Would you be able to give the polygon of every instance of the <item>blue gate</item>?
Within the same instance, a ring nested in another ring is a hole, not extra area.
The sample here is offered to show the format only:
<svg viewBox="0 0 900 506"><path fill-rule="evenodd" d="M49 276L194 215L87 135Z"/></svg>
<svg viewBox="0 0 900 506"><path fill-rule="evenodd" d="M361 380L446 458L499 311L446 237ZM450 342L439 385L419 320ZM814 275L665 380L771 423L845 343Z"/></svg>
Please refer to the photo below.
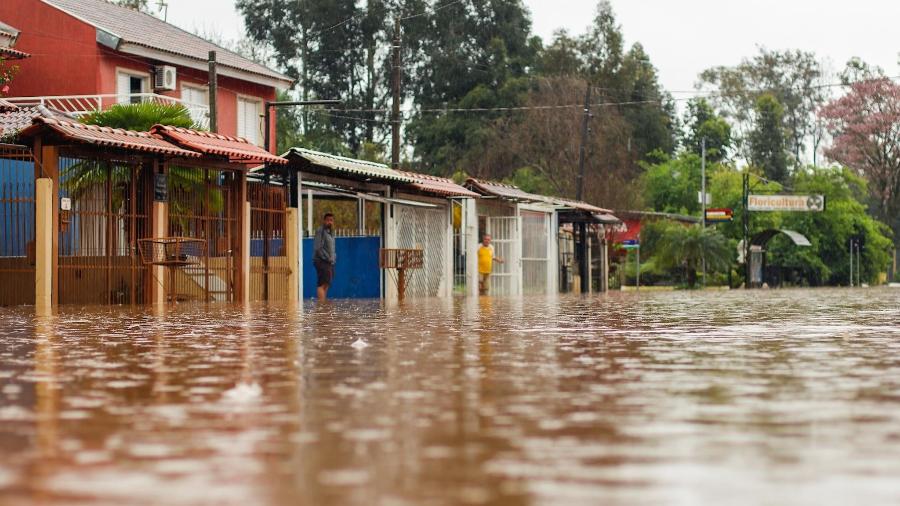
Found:
<svg viewBox="0 0 900 506"><path fill-rule="evenodd" d="M337 263L335 268L334 279L328 294L329 298L379 298L381 294L381 272L379 266L379 251L381 247L381 238L376 235L366 237L336 237L336 245ZM303 243L303 298L312 298L316 296L317 277L312 261L312 254L313 238L304 238Z"/></svg>

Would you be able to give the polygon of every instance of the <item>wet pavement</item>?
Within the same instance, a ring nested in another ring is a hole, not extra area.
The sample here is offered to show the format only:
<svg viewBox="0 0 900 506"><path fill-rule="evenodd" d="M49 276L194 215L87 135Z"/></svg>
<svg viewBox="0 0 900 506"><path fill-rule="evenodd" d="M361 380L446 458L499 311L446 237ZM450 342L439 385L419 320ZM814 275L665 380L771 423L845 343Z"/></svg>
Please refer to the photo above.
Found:
<svg viewBox="0 0 900 506"><path fill-rule="evenodd" d="M0 308L0 504L283 505L607 504L900 504L900 289L843 290L614 294L593 298L466 299L411 302L400 308L383 308L379 302L339 302L324 305L182 306L167 310L115 308L63 308L58 315L36 318L26 309Z"/></svg>

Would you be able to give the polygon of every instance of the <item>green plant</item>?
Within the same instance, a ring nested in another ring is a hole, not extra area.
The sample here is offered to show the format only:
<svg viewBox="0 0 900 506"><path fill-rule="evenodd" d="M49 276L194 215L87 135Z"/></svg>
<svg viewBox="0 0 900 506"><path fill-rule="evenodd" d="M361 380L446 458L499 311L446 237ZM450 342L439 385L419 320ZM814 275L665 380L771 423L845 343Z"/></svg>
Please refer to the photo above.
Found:
<svg viewBox="0 0 900 506"><path fill-rule="evenodd" d="M656 254L653 259L657 267L673 269L680 268L684 270L688 286L694 289L697 279L697 270L701 268L705 260L707 271L714 272L723 271L731 267L732 259L732 250L729 246L727 239L720 233L712 229L695 226L687 227L673 224L666 229L659 241Z"/></svg>

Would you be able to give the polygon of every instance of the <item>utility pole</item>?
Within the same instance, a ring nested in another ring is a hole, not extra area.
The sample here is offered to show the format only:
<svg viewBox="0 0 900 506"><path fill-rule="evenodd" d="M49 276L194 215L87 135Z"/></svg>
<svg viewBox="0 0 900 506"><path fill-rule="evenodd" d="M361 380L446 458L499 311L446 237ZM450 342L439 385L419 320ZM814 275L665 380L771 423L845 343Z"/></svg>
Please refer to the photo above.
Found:
<svg viewBox="0 0 900 506"><path fill-rule="evenodd" d="M854 276L853 272L854 256L853 239L851 238L849 242L849 261L850 261L849 265L850 269L849 274L849 286L852 287L854 286Z"/></svg>
<svg viewBox="0 0 900 506"><path fill-rule="evenodd" d="M743 214L742 218L743 224L744 255L745 263L745 289L749 289L751 284L751 261L750 257L751 253L750 240L750 227L749 204L750 179L749 168L745 168L743 176Z"/></svg>
<svg viewBox="0 0 900 506"><path fill-rule="evenodd" d="M701 140L701 210L702 214L701 218L702 227L704 234L707 226L706 219L706 208L707 204L706 200L706 181L705 177L706 167L706 139L704 136ZM706 284L706 271L705 254L701 257L702 271L702 287L705 288Z"/></svg>
<svg viewBox="0 0 900 506"><path fill-rule="evenodd" d="M209 130L214 133L218 132L217 125L217 68L216 51L209 51L208 60L208 77L209 122Z"/></svg>
<svg viewBox="0 0 900 506"><path fill-rule="evenodd" d="M581 141L579 153L579 171L577 181L576 197L579 201L583 200L585 172L586 146L588 138L589 128L589 122L591 115L590 109L591 91L591 86L588 81L585 97L582 128L581 137Z"/></svg>
<svg viewBox="0 0 900 506"><path fill-rule="evenodd" d="M579 151L579 171L577 179L576 198L580 201L584 199L584 186L586 154L588 135L590 130L589 123L591 116L590 108L591 102L591 94L592 88L590 82L586 82L586 88L583 117L580 148ZM588 251L587 240L587 224L582 222L577 224L580 245L579 250L579 268L581 283L580 291L583 295L589 292L590 282L588 278L588 260L587 255Z"/></svg>
<svg viewBox="0 0 900 506"><path fill-rule="evenodd" d="M394 33L392 47L392 112L391 116L392 132L392 149L391 156L392 168L399 169L400 165L400 94L401 88L400 84L401 76L401 39L400 18L395 16L394 27Z"/></svg>

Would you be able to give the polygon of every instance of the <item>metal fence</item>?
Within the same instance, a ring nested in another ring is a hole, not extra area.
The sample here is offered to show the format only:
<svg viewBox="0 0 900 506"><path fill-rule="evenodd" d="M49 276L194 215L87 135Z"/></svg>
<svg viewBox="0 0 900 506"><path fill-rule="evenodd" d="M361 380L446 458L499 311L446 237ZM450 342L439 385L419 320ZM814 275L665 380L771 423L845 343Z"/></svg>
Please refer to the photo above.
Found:
<svg viewBox="0 0 900 506"><path fill-rule="evenodd" d="M205 252L190 259L193 264L178 270L175 291L178 300L185 300L213 302L234 300L235 263L233 247L236 225L239 221L238 211L232 203L232 184L235 173L204 168L170 167L168 180L169 188L169 235L202 239L206 241Z"/></svg>
<svg viewBox="0 0 900 506"><path fill-rule="evenodd" d="M464 203L458 200L452 200L453 240L453 290L455 294L462 295L467 294L467 266L466 262L467 256L467 244L468 238L466 232L468 226Z"/></svg>
<svg viewBox="0 0 900 506"><path fill-rule="evenodd" d="M262 182L250 182L248 186L248 194L251 205L250 244L250 299L256 301L276 301L287 300L288 292L288 277L291 272L287 259L285 236L286 214L286 196L285 187L272 185Z"/></svg>
<svg viewBox="0 0 900 506"><path fill-rule="evenodd" d="M550 225L549 214L540 212L522 211L522 256L523 294L543 294L548 293L547 281L549 264L548 257L548 238Z"/></svg>
<svg viewBox="0 0 900 506"><path fill-rule="evenodd" d="M139 258L138 239L149 236L150 226L149 222L150 196L143 181L150 176L150 170L143 167L139 162L108 159L65 157L59 159L60 178L59 191L60 203L58 241L59 246L58 267L59 304L139 304L147 300L145 277L151 275Z"/></svg>
<svg viewBox="0 0 900 506"><path fill-rule="evenodd" d="M424 269L414 272L408 284L406 293L407 297L434 297L439 295L443 283L451 281L445 279L444 259L445 255L444 249L447 231L447 208L435 209L425 209L408 206L397 206L394 211L397 218L397 247L403 249L424 249Z"/></svg>
<svg viewBox="0 0 900 506"><path fill-rule="evenodd" d="M35 214L35 165L29 150L13 146L0 146L0 306L33 304L35 299L34 238Z"/></svg>

